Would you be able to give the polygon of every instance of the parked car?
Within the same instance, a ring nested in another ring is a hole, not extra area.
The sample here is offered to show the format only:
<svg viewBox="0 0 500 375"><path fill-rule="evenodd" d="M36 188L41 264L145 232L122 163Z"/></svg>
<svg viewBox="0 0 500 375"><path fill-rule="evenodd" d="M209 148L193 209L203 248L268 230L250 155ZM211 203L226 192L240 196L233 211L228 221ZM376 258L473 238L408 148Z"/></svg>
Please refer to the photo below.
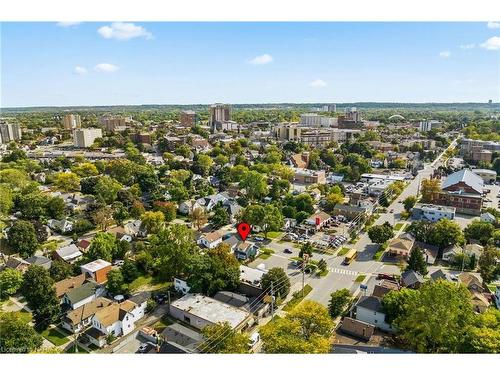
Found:
<svg viewBox="0 0 500 375"><path fill-rule="evenodd" d="M260 242L265 240L263 237L257 236L253 238L255 239L253 240Z"/></svg>
<svg viewBox="0 0 500 375"><path fill-rule="evenodd" d="M146 353L150 350L151 346L151 344L147 343L141 343L139 347L137 352L140 353Z"/></svg>
<svg viewBox="0 0 500 375"><path fill-rule="evenodd" d="M154 301L158 303L159 304L164 304L167 300L167 295L165 294L157 294L153 296Z"/></svg>
<svg viewBox="0 0 500 375"><path fill-rule="evenodd" d="M290 250L292 249L286 248L284 249L284 253L288 254L292 254L293 252Z"/></svg>
<svg viewBox="0 0 500 375"><path fill-rule="evenodd" d="M253 348L260 340L260 335L257 331L250 336L248 344L249 348Z"/></svg>
<svg viewBox="0 0 500 375"><path fill-rule="evenodd" d="M114 267L115 266L119 266L120 267L124 265L124 260L117 260L113 262Z"/></svg>
<svg viewBox="0 0 500 375"><path fill-rule="evenodd" d="M376 278L377 280L384 279L394 281L396 281L395 277L392 275L387 274L383 273L379 273Z"/></svg>

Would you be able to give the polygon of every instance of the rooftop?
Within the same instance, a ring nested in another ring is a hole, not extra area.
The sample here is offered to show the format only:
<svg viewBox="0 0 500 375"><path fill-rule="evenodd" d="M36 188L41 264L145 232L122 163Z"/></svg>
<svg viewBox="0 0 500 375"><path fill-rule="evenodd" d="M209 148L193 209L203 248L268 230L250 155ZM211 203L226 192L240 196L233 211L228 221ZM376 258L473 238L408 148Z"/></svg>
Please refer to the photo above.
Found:
<svg viewBox="0 0 500 375"><path fill-rule="evenodd" d="M112 264L102 259L98 259L96 260L86 264L82 265L81 268L92 273L111 265Z"/></svg>
<svg viewBox="0 0 500 375"><path fill-rule="evenodd" d="M238 327L249 315L247 312L240 309L218 301L200 294L187 294L173 303L172 302L172 307L187 312L211 323L219 323L228 322L232 328Z"/></svg>
<svg viewBox="0 0 500 375"><path fill-rule="evenodd" d="M468 169L464 169L453 173L446 178L442 185L442 189L446 189L458 183L462 182L469 186L478 193L481 194L483 193L483 187L484 183L482 178Z"/></svg>

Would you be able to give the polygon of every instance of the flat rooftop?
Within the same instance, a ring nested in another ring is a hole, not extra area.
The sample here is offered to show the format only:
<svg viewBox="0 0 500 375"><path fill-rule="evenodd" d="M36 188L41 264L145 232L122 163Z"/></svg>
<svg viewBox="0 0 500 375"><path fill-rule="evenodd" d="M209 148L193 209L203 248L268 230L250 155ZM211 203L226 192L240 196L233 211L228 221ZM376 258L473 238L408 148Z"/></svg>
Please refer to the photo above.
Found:
<svg viewBox="0 0 500 375"><path fill-rule="evenodd" d="M445 212L453 213L457 212L455 207L444 206L440 205L428 204L421 203L417 203L414 205L414 209L415 208L423 210L429 210Z"/></svg>
<svg viewBox="0 0 500 375"><path fill-rule="evenodd" d="M82 265L81 268L86 270L90 272L95 272L99 270L108 266L111 266L111 263L101 259L98 259L96 260L86 264Z"/></svg>
<svg viewBox="0 0 500 375"><path fill-rule="evenodd" d="M178 309L196 316L206 321L213 323L219 323L228 322L232 328L238 327L249 316L248 312L200 294L187 294L171 304L172 306Z"/></svg>

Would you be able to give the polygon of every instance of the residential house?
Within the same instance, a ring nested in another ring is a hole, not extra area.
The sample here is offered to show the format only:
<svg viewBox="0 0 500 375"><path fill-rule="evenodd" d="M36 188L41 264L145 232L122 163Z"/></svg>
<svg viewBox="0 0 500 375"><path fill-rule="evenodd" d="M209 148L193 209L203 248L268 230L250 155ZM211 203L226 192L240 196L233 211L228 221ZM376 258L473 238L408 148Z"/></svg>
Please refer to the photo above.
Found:
<svg viewBox="0 0 500 375"><path fill-rule="evenodd" d="M123 303L114 303L97 311L92 317L91 328L85 331L86 336L89 338L90 342L99 347L103 347L106 343L106 338L110 335L117 337L128 334L135 329L135 322L139 319L140 316L144 316L144 311L141 311L141 307L129 300L125 300Z"/></svg>
<svg viewBox="0 0 500 375"><path fill-rule="evenodd" d="M234 251L234 254L237 259L246 260L251 258L255 258L259 253L259 248L254 244L250 242L246 241L242 241L240 242L239 242Z"/></svg>
<svg viewBox="0 0 500 375"><path fill-rule="evenodd" d="M500 309L500 285L497 285L494 297L495 302L497 309Z"/></svg>
<svg viewBox="0 0 500 375"><path fill-rule="evenodd" d="M478 260L481 255L484 249L484 247L478 244L472 243L464 246L464 251L467 255L471 256L474 255Z"/></svg>
<svg viewBox="0 0 500 375"><path fill-rule="evenodd" d="M142 221L140 220L132 220L124 225L123 228L124 228L124 232L134 238L137 237L141 237L146 236L146 232L142 225Z"/></svg>
<svg viewBox="0 0 500 375"><path fill-rule="evenodd" d="M117 240L121 241L132 242L133 238L131 234L128 234L122 226L119 226L108 229L106 232L107 233L113 234L116 238Z"/></svg>
<svg viewBox="0 0 500 375"><path fill-rule="evenodd" d="M375 327L374 325L355 319L348 317L344 317L342 321L340 329L343 332L366 341L368 341L374 333Z"/></svg>
<svg viewBox="0 0 500 375"><path fill-rule="evenodd" d="M107 280L107 275L111 269L111 263L101 259L97 259L97 260L90 262L80 266L82 274L89 278L93 279L96 283L101 284L105 283Z"/></svg>
<svg viewBox="0 0 500 375"><path fill-rule="evenodd" d="M458 281L466 287L469 291L473 292L482 293L485 291L483 285L482 279L478 276L469 272L462 272L462 273L458 275Z"/></svg>
<svg viewBox="0 0 500 375"><path fill-rule="evenodd" d="M379 282L381 283L375 285L374 288L372 295L376 297L382 298L384 295L392 291L399 291L400 287L398 283L394 281L384 279Z"/></svg>
<svg viewBox="0 0 500 375"><path fill-rule="evenodd" d="M72 231L73 229L73 223L70 221L66 219L59 220L53 219L49 219L47 223L50 229L54 230L60 233L67 233Z"/></svg>
<svg viewBox="0 0 500 375"><path fill-rule="evenodd" d="M207 248L211 249L217 247L221 242L222 244L223 233L220 231L212 231L214 232L203 233L199 234L197 241L197 245L202 245Z"/></svg>
<svg viewBox="0 0 500 375"><path fill-rule="evenodd" d="M76 276L64 279L57 282L54 285L56 293L56 296L60 299L69 291L73 289L77 288L81 286L88 281L85 276L86 275L81 274Z"/></svg>
<svg viewBox="0 0 500 375"><path fill-rule="evenodd" d="M37 265L42 267L48 270L51 268L52 262L50 259L44 256L39 256L35 255L31 257L26 259L25 261L31 265Z"/></svg>
<svg viewBox="0 0 500 375"><path fill-rule="evenodd" d="M414 237L408 233L404 233L395 238L391 239L388 244L387 249L388 254L392 256L397 256L407 258L413 248L415 241Z"/></svg>
<svg viewBox="0 0 500 375"><path fill-rule="evenodd" d="M63 295L62 300L62 304L69 307L72 310L76 309L88 303L105 294L105 288L96 283L92 281L88 281L80 286L69 290Z"/></svg>
<svg viewBox="0 0 500 375"><path fill-rule="evenodd" d="M27 270L31 264L21 258L17 257L9 256L7 260L5 262L4 269L12 269L17 270L23 273L27 271Z"/></svg>
<svg viewBox="0 0 500 375"><path fill-rule="evenodd" d="M437 270L431 274L430 275L431 279L434 281L440 280L451 281L449 282L454 281L450 278L452 277L448 274L443 272L442 269L439 269Z"/></svg>
<svg viewBox="0 0 500 375"><path fill-rule="evenodd" d="M369 324L370 324L378 328L383 331L390 332L394 331L391 325L386 322L386 317L382 307L381 298L374 296L362 296L359 300L354 307L353 311L353 315L355 315L350 317Z"/></svg>
<svg viewBox="0 0 500 375"><path fill-rule="evenodd" d="M497 222L497 220L495 216L489 212L485 212L481 214L480 219L481 221L493 224L495 225Z"/></svg>
<svg viewBox="0 0 500 375"><path fill-rule="evenodd" d="M407 270L401 274L401 279L400 281L402 286L413 289L417 289L423 284L424 280L423 276L418 272L413 270Z"/></svg>
<svg viewBox="0 0 500 375"><path fill-rule="evenodd" d="M464 251L461 247L455 244L444 249L443 252L442 257L443 261L445 261L449 263L453 262L455 257L463 253Z"/></svg>
<svg viewBox="0 0 500 375"><path fill-rule="evenodd" d="M174 289L179 293L184 294L182 295L189 293L189 292L191 288L187 283L186 281L178 278L174 278Z"/></svg>
<svg viewBox="0 0 500 375"><path fill-rule="evenodd" d="M69 244L71 245L64 246L58 249L54 252L54 257L66 262L72 264L81 259L83 255L75 244Z"/></svg>
<svg viewBox="0 0 500 375"><path fill-rule="evenodd" d="M244 265L240 265L240 283L238 289L243 294L251 296L258 296L262 294L261 278L269 271L257 268L252 268Z"/></svg>
<svg viewBox="0 0 500 375"><path fill-rule="evenodd" d="M484 313L490 306L490 302L483 293L473 292L471 301L473 306L474 311L478 313Z"/></svg>
<svg viewBox="0 0 500 375"><path fill-rule="evenodd" d="M73 333L79 333L91 324L92 318L96 312L100 310L113 304L113 301L103 297L98 297L96 299L84 304L76 309L68 311L68 313L62 318L61 323L62 327Z"/></svg>
<svg viewBox="0 0 500 375"><path fill-rule="evenodd" d="M86 253L91 243L91 241L87 239L82 239L77 243L77 247L84 253Z"/></svg>

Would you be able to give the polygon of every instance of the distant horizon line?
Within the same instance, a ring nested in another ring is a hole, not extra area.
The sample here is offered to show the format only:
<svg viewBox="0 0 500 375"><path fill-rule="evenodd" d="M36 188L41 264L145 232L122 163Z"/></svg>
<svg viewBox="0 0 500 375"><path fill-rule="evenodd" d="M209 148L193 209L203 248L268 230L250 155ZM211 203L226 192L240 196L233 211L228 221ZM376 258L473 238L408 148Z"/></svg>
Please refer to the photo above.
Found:
<svg viewBox="0 0 500 375"><path fill-rule="evenodd" d="M192 103L188 104L172 103L125 104L100 104L96 105L88 104L62 105L30 105L18 106L0 107L0 111L4 110L21 109L54 108L73 108L96 107L124 107L157 106L176 106L180 107L199 106L208 106L219 103L239 106L250 105L260 105L264 106L279 105L331 105L333 104L343 106L341 105L368 104L391 104L420 105L431 104L447 105L488 104L493 105L500 104L500 102L462 102L441 102L437 101L415 102L377 101L365 101L343 102L263 102L259 103L245 102L235 103L220 101L216 102L206 103Z"/></svg>

